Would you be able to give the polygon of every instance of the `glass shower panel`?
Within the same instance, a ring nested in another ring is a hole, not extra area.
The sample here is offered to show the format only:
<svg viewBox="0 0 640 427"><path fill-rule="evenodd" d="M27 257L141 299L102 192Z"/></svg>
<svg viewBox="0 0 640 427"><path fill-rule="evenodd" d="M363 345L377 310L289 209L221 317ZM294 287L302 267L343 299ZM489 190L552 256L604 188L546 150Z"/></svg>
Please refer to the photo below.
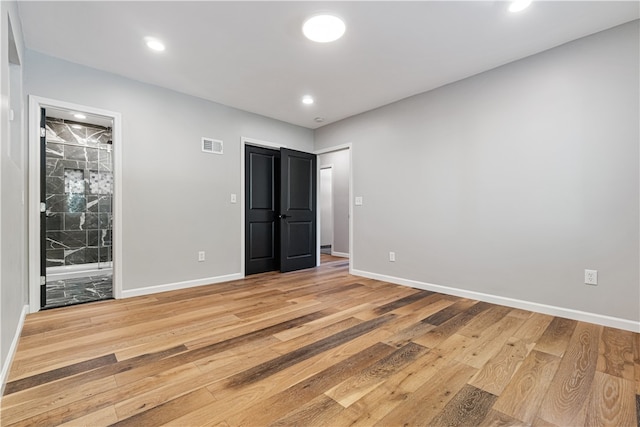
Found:
<svg viewBox="0 0 640 427"><path fill-rule="evenodd" d="M113 155L111 135L111 129L96 129L94 133L89 136L89 140L95 140L98 148L98 155L96 169L90 171L89 178L90 196L95 202L94 208L97 214L98 226L94 234L91 238L97 247L99 268L107 268L112 266L112 204L114 184L113 175Z"/></svg>

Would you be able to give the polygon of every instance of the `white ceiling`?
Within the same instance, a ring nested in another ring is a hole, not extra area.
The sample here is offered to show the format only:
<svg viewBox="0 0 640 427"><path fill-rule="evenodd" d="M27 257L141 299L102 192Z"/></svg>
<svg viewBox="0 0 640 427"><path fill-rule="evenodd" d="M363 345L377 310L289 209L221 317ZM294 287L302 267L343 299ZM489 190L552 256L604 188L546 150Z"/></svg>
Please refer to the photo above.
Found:
<svg viewBox="0 0 640 427"><path fill-rule="evenodd" d="M26 47L50 55L309 128L315 128L452 82L602 30L639 18L639 3L635 1L536 1L524 12L512 14L507 11L508 3L499 1L325 2L301 1L274 2L164 1L70 1L20 1L19 8ZM334 43L318 44L305 39L300 27L307 16L324 11L340 15L347 24L346 36ZM167 49L162 53L151 52L143 43L144 36L156 36L165 42ZM304 94L311 94L317 102L309 107L299 101ZM315 123L314 117L325 117L324 123Z"/></svg>

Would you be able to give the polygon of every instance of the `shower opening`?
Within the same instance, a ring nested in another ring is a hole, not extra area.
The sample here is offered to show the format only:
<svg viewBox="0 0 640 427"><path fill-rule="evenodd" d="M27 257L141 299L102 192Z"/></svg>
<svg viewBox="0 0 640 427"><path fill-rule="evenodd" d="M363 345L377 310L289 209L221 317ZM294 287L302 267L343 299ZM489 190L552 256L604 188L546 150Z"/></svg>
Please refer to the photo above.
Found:
<svg viewBox="0 0 640 427"><path fill-rule="evenodd" d="M112 119L76 111L48 108L41 112L46 131L41 134L42 177L41 182L41 268L45 280L41 287L41 308L51 308L113 298L113 275L112 240L114 176L113 170Z"/></svg>

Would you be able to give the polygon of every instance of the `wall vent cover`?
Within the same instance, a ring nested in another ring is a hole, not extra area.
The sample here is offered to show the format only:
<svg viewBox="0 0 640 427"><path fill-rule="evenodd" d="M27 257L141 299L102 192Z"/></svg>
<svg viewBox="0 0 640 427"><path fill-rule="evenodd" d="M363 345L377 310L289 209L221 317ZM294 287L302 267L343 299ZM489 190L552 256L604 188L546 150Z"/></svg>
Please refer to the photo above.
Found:
<svg viewBox="0 0 640 427"><path fill-rule="evenodd" d="M223 154L223 141L210 138L202 137L202 151L204 152L218 154Z"/></svg>

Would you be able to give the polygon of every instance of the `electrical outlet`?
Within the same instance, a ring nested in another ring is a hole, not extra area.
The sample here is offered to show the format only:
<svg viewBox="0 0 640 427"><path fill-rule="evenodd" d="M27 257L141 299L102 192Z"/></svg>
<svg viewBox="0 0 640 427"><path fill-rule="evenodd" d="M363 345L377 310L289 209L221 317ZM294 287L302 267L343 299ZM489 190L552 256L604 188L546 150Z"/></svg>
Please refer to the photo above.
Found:
<svg viewBox="0 0 640 427"><path fill-rule="evenodd" d="M202 262L205 261L205 252L203 251L199 251L198 254L198 262Z"/></svg>
<svg viewBox="0 0 640 427"><path fill-rule="evenodd" d="M396 261L395 252L389 252L389 260L390 262L394 262Z"/></svg>
<svg viewBox="0 0 640 427"><path fill-rule="evenodd" d="M584 272L584 283L590 285L597 285L598 278L598 274L597 270L593 270L585 269Z"/></svg>

